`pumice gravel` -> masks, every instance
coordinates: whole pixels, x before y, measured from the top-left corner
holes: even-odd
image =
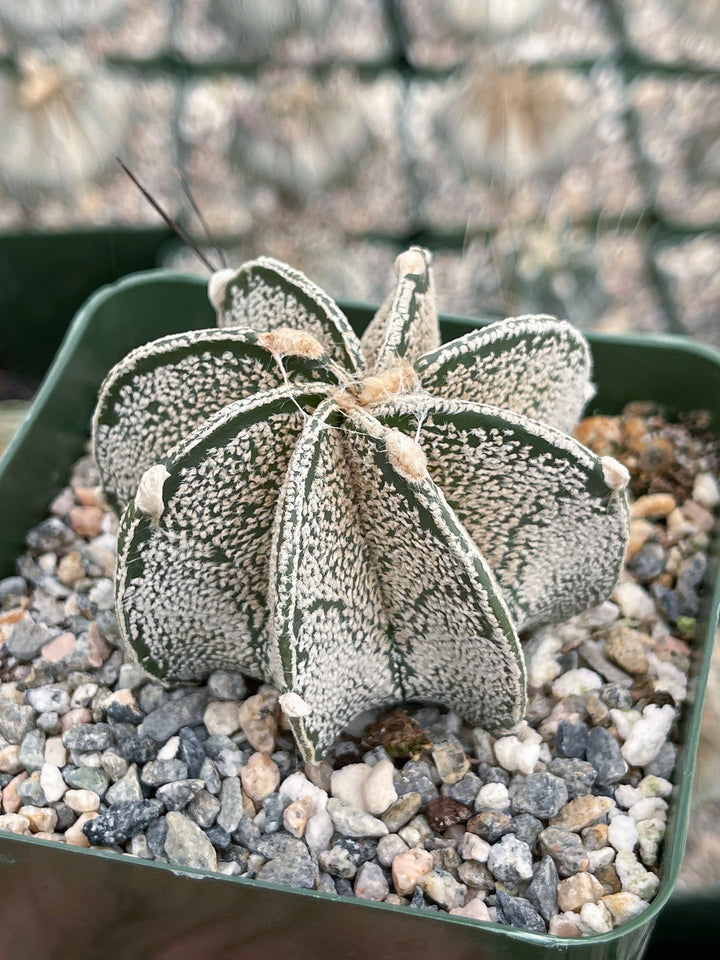
[[[635,403],[619,417],[591,417],[581,422],[576,436],[599,455],[619,458],[632,474],[630,544],[623,575],[611,599],[560,625],[537,629],[522,636],[529,686],[526,718],[499,739],[442,708],[413,703],[357,718],[320,764],[302,763],[272,687],[218,669],[201,685],[162,686],[122,653],[114,605],[114,578],[117,519],[103,501],[92,457],[81,458],[45,520],[30,531],[15,575],[0,581],[0,829],[80,847],[99,847],[138,858],[433,911],[573,938],[607,932],[644,911],[658,890],[667,810],[672,799],[679,717],[686,697],[688,671],[719,495],[716,442],[705,434],[701,416],[673,425],[655,408]]]

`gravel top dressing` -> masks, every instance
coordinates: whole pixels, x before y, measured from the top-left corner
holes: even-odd
[[[471,729],[452,713],[427,705],[403,704],[389,714],[361,716],[320,765],[304,766],[287,731],[274,689],[225,670],[212,672],[204,685],[165,689],[119,650],[113,584],[117,519],[104,504],[92,458],[82,458],[45,520],[27,534],[28,552],[18,560],[17,575],[0,581],[0,829],[82,847],[97,846],[127,855],[369,900],[400,904],[569,937],[605,933],[643,912],[658,890],[667,812],[674,788],[677,733],[718,502],[717,442],[707,436],[701,414],[672,425],[650,406],[635,403],[619,417],[590,417],[580,424],[576,436],[597,453],[620,459],[632,473],[631,537],[625,572],[611,599],[563,624],[540,628],[523,638],[530,688],[526,720],[497,739],[482,728]]]

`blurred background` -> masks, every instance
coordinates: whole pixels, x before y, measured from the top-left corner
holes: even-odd
[[[584,329],[685,334],[720,348],[720,0],[57,0],[0,0],[0,369],[0,448],[15,426],[73,311],[93,288],[130,270],[158,265],[203,272],[202,264],[175,237],[119,167],[118,155],[217,266],[220,246],[230,264],[268,253],[299,267],[336,298],[380,302],[391,285],[393,256],[413,241],[433,249],[440,309],[480,317],[543,311],[568,318]],[[720,880],[720,682],[716,672],[708,698],[693,829],[681,885],[694,889]],[[54,316],[54,334],[37,338],[31,364],[16,362],[36,317]]]

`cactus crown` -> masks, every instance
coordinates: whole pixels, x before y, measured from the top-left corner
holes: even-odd
[[[616,462],[599,458],[569,436],[591,392],[589,346],[571,324],[540,315],[499,321],[441,347],[428,251],[413,247],[396,260],[397,285],[359,341],[339,307],[302,274],[268,257],[213,275],[209,289],[220,327],[164,337],[135,350],[111,371],[102,387],[94,419],[95,454],[108,498],[122,514],[118,548],[117,605],[122,634],[144,668],[162,679],[192,679],[225,665],[274,683],[304,759],[316,762],[347,722],[364,709],[414,698],[438,702],[491,729],[514,724],[524,713],[526,679],[519,632],[540,623],[562,620],[605,598],[618,578],[627,536],[626,475]]]

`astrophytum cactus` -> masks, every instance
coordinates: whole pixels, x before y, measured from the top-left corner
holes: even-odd
[[[209,285],[220,328],[172,335],[138,348],[111,371],[101,390],[94,421],[94,449],[107,497],[121,515],[116,601],[122,634],[144,668],[164,680],[200,678],[214,668],[230,667],[274,684],[302,755],[310,763],[319,759],[348,722],[364,709],[416,698],[452,707],[471,723],[501,729],[524,715],[526,678],[519,632],[539,624],[564,619],[606,598],[618,578],[627,537],[626,470],[610,458],[599,458],[569,436],[591,391],[589,346],[570,324],[543,316],[501,320],[441,347],[428,252],[414,247],[396,260],[397,285],[359,341],[340,308],[305,276],[267,257],[214,275]]]

